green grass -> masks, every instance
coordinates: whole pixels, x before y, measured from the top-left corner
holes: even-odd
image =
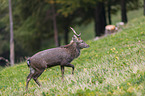
[[[112,96],[116,96],[120,95],[127,96],[125,95],[131,96],[129,95],[136,96],[144,96],[145,92],[145,35],[145,17],[141,17],[134,19],[128,23],[122,31],[115,34],[110,35],[104,38],[102,38],[96,41],[91,40],[87,41],[91,48],[83,49],[80,57],[76,59],[71,63],[75,65],[75,73],[73,77],[71,74],[71,68],[65,68],[65,75],[64,82],[61,82],[61,72],[59,66],[48,69],[40,76],[39,80],[43,87],[38,88],[33,80],[30,81],[29,86],[29,91],[25,92],[26,78],[29,73],[29,69],[27,66],[26,62],[12,67],[6,67],[0,71],[0,96],[33,96],[37,96],[60,95],[60,96],[64,95],[69,96],[67,95],[78,96],[93,96],[98,95],[105,96],[103,95]]]
[[[0,66],[0,71],[4,68]]]

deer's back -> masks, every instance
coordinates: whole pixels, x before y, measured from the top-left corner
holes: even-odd
[[[53,49],[49,49],[42,51],[41,51],[35,54],[30,58],[30,62],[34,64],[31,66],[35,66],[36,68],[36,66],[41,67],[47,67],[45,66],[49,67],[61,64],[63,62],[70,62],[74,59],[70,57],[72,56],[71,55],[66,48],[51,48]]]

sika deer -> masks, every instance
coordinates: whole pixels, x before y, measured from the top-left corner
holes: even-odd
[[[37,79],[43,72],[46,68],[49,68],[55,66],[60,65],[62,74],[62,82],[64,79],[64,67],[72,67],[72,74],[74,74],[74,65],[70,64],[71,61],[76,58],[80,55],[80,49],[87,48],[90,46],[84,42],[81,38],[81,34],[78,35],[73,28],[70,27],[73,31],[75,34],[72,38],[72,40],[70,44],[55,48],[49,49],[42,51],[39,52],[33,55],[32,57],[28,58],[27,63],[28,67],[30,68],[30,72],[28,76],[27,77],[26,86],[26,90],[28,89],[28,85],[30,80],[31,80],[32,77],[34,81],[40,86],[40,84]]]

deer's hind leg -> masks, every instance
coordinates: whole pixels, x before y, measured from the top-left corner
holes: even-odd
[[[28,87],[29,82],[33,76],[35,72],[35,71],[30,65],[30,72],[28,76],[27,75],[26,85],[26,89],[27,91]]]
[[[37,86],[41,86],[41,85],[38,80],[37,80],[39,76],[43,73],[45,69],[41,69],[41,70],[35,72],[34,76],[33,74],[33,80],[39,85]]]

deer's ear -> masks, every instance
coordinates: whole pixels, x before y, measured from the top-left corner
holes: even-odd
[[[78,38],[74,35],[72,38],[73,42],[77,42],[78,40]]]
[[[79,35],[78,40],[81,40],[81,37]]]

